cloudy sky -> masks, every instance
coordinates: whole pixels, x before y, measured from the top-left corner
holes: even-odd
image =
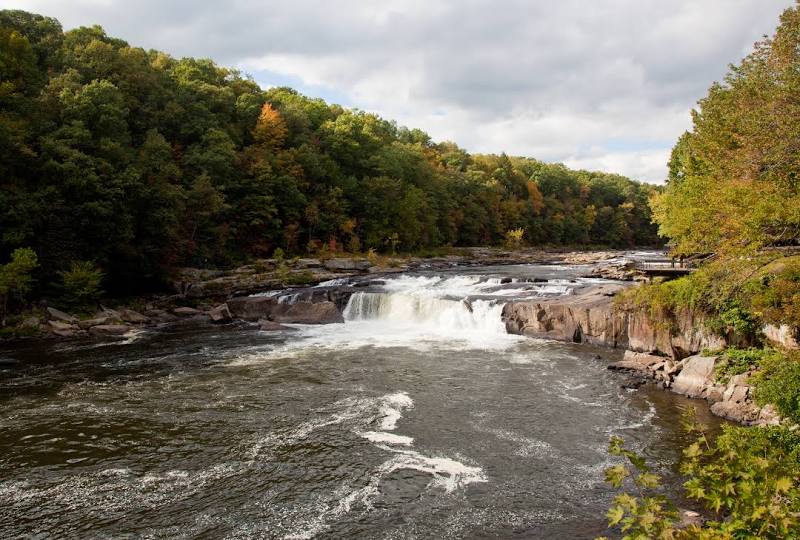
[[[773,32],[782,10],[793,4],[793,0],[230,0],[221,3],[207,0],[6,0],[3,7],[23,9],[57,17],[66,28],[95,24],[134,45],[163,50],[175,56],[210,57],[220,64],[237,67],[252,75],[261,85],[288,85],[310,95],[377,113],[407,126],[423,128],[437,140],[451,140],[474,152],[504,152],[586,168],[619,172],[645,181],[660,182],[665,177],[669,148],[690,123],[689,112],[711,83],[724,75],[727,65],[750,52],[753,41]]]

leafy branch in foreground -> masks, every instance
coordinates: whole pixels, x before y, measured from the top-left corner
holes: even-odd
[[[677,512],[673,504],[662,495],[656,492],[660,485],[660,477],[653,473],[643,458],[634,452],[624,447],[624,441],[618,437],[612,437],[608,450],[611,455],[624,457],[627,461],[616,465],[605,470],[605,480],[615,488],[621,489],[625,486],[634,487],[636,496],[624,491],[614,498],[614,503],[606,514],[610,527],[619,527],[625,534],[625,539],[643,539],[648,538],[673,539],[675,530],[674,524],[677,519]]]
[[[721,435],[712,441],[694,417],[694,409],[689,409],[685,421],[687,431],[698,436],[685,450],[680,472],[688,478],[684,484],[686,496],[702,504],[709,518],[701,524],[680,525],[672,503],[656,492],[659,486],[659,477],[652,473],[640,456],[624,447],[623,440],[613,437],[608,451],[613,455],[625,457],[630,464],[618,464],[606,470],[606,480],[619,490],[629,478],[638,491],[637,496],[624,492],[616,496],[607,515],[610,527],[619,527],[624,534],[623,540],[666,539],[698,539],[717,540],[746,538],[787,539],[800,537],[800,433],[792,428],[781,426],[750,428],[725,426]]]

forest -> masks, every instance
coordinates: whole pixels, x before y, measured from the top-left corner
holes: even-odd
[[[7,262],[15,250],[26,247],[37,258],[37,283],[47,283],[73,264],[89,264],[104,272],[106,290],[132,292],[157,288],[174,267],[221,267],[272,254],[277,248],[290,255],[314,254],[322,250],[355,252],[396,250],[407,253],[444,246],[496,245],[503,242],[508,231],[521,231],[527,245],[601,245],[617,247],[659,244],[647,201],[656,188],[613,174],[579,171],[533,159],[498,155],[472,155],[452,142],[436,143],[423,131],[401,127],[374,114],[327,103],[284,87],[263,89],[248,76],[205,59],[173,58],[167,53],[139,48],[107,35],[99,26],[64,31],[56,19],[20,11],[1,11],[0,26],[0,262]]]

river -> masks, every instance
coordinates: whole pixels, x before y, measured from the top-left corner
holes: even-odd
[[[652,388],[623,389],[623,378],[605,367],[621,352],[507,335],[500,319],[502,304],[510,299],[564,294],[592,280],[578,279],[583,267],[527,265],[394,275],[379,286],[351,296],[342,325],[298,326],[289,332],[262,332],[241,323],[146,332],[120,341],[30,343],[0,350],[0,355],[20,363],[0,370],[0,538],[591,538],[606,533],[604,516],[614,492],[603,482],[603,469],[613,463],[605,451],[611,435],[623,436],[667,476],[668,490],[676,491],[675,465],[685,440],[677,418],[690,401]],[[701,408],[701,418],[714,423]]]

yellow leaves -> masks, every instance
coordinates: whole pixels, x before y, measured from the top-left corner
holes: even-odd
[[[618,464],[605,470],[605,477],[606,481],[616,488],[620,487],[625,478],[631,475],[629,471],[623,464]]]
[[[700,447],[699,443],[695,442],[689,446],[685,449],[684,449],[683,453],[685,457],[690,459],[695,458],[701,455],[702,451]]]
[[[636,484],[643,488],[654,488],[658,486],[660,482],[660,478],[658,475],[651,473],[641,473],[636,479]]]
[[[617,505],[613,506],[607,511],[606,516],[608,520],[609,526],[613,527],[617,525],[623,518],[625,513],[622,507]]]
[[[793,484],[793,479],[786,477],[782,477],[775,481],[775,487],[776,493],[786,493],[792,488]]]
[[[526,184],[528,195],[528,199],[534,214],[538,215],[544,206],[544,199],[535,181],[528,180]]]

